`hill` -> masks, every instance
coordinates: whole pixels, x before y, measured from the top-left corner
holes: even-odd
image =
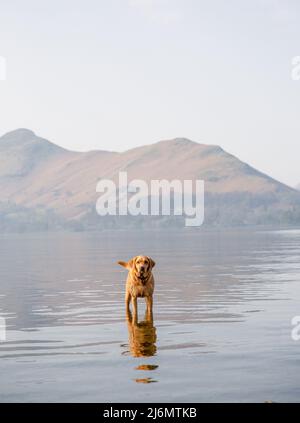
[[[217,146],[201,144],[182,138],[163,141],[122,152],[93,151],[80,153],[67,150],[35,135],[31,130],[19,129],[0,137],[0,188],[1,192],[0,213],[0,230],[7,230],[58,229],[62,228],[85,229],[108,227],[141,226],[182,226],[184,219],[176,217],[144,217],[126,218],[114,217],[100,218],[95,211],[95,205],[97,200],[96,183],[103,178],[117,181],[119,171],[127,171],[129,180],[135,178],[142,179],[148,182],[152,179],[182,180],[187,179],[203,179],[205,183],[205,223],[212,225],[242,225],[292,223],[300,223],[300,192],[283,184],[260,172]]]

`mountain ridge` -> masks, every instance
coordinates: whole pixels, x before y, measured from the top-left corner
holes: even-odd
[[[297,190],[278,181],[243,162],[217,145],[201,144],[182,137],[160,141],[120,152],[97,150],[78,152],[65,149],[37,135],[24,127],[6,134],[0,138],[0,186],[1,194],[0,215],[6,223],[3,228],[10,226],[10,222],[15,220],[19,223],[19,215],[23,216],[22,225],[26,227],[26,220],[36,221],[36,213],[42,215],[46,225],[52,227],[52,220],[64,227],[74,226],[82,228],[103,225],[105,221],[95,214],[95,205],[97,200],[96,185],[100,179],[110,179],[117,182],[119,171],[127,171],[129,179],[142,179],[149,183],[152,179],[182,180],[187,179],[201,179],[205,181],[207,221],[210,224],[254,224],[270,220],[295,220],[300,219],[300,194]],[[167,226],[172,220],[164,217],[160,220]],[[146,226],[151,220],[135,219]],[[119,226],[122,219],[114,219],[114,225]]]
[[[224,150],[220,145],[200,143],[184,137],[176,137],[172,139],[165,139],[149,144],[143,145],[120,151],[114,151],[98,149],[83,151],[78,151],[67,149],[36,135],[34,131],[26,128],[19,128],[15,130],[10,131],[0,137],[0,144],[8,136],[18,136],[18,134],[25,134],[39,142],[43,142],[56,148],[70,153],[85,154],[102,153],[120,155],[128,153],[161,145],[165,145],[169,146],[174,144],[181,147],[184,146],[197,146],[203,148],[205,154],[213,153],[218,154],[226,154],[227,156],[239,161],[242,164],[252,173],[253,171],[262,175],[273,181],[278,183],[292,190],[300,190],[300,183],[296,187],[292,187],[253,167],[246,162],[242,161],[235,155]]]

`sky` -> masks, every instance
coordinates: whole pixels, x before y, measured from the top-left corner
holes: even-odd
[[[40,136],[66,148],[81,151],[97,149],[121,151],[137,146],[177,137],[185,137],[201,143],[217,145],[258,169],[283,182],[293,186],[300,183],[300,81],[292,78],[293,58],[300,55],[300,0],[67,0],[2,0],[0,15],[0,135],[21,127],[30,129]],[[7,65],[4,79],[3,63]]]

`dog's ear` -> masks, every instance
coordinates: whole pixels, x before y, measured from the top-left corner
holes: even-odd
[[[151,268],[153,268],[155,266],[155,262],[154,261],[152,258],[148,257],[149,259]]]
[[[124,267],[129,270],[131,270],[134,265],[135,258],[133,258],[127,262],[122,261],[118,261],[118,264]]]

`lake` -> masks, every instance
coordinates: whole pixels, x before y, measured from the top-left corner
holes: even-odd
[[[5,319],[7,328],[6,341],[0,342],[0,402],[7,402],[199,402],[300,401],[300,341],[293,340],[291,319],[300,314],[300,230],[190,230],[178,232],[140,231],[130,232],[122,231],[94,233],[9,234],[0,236],[0,316]],[[137,254],[151,255],[156,262],[155,275],[154,323],[144,321],[145,302],[139,298],[139,326],[133,327],[126,320],[124,302],[126,271],[115,263],[119,260],[126,260]]]

